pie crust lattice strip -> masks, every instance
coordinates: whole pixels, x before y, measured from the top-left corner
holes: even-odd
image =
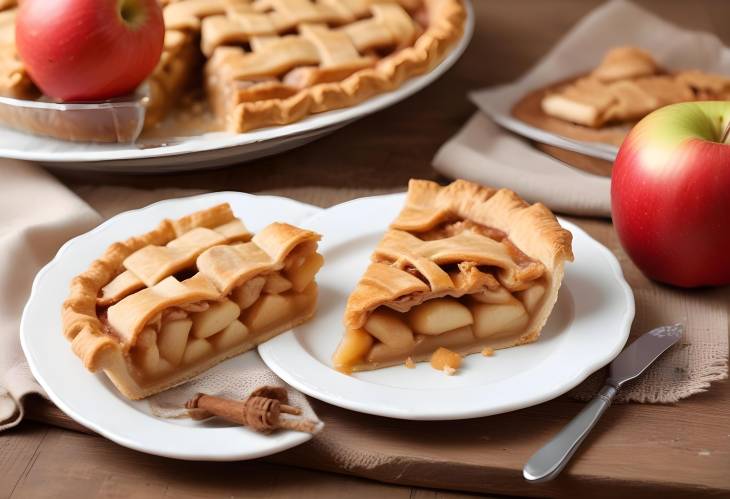
[[[319,235],[284,223],[273,223],[253,236],[233,214],[228,204],[222,204],[176,220],[164,220],[155,230],[113,245],[83,273],[72,280],[69,298],[64,302],[62,314],[64,334],[89,371],[103,370],[122,394],[131,399],[143,398],[185,381],[226,359],[246,351],[313,316],[317,300],[316,274],[324,262],[317,250]]]
[[[459,179],[445,188],[429,181],[411,180],[405,206],[372,254],[371,263],[348,299],[344,320],[346,331],[333,359],[335,367],[344,372],[375,369],[386,366],[427,360],[441,347],[465,354],[525,344],[536,340],[554,306],[562,280],[564,262],[573,260],[570,232],[562,228],[552,213],[542,204],[529,205],[510,190],[486,188]]]

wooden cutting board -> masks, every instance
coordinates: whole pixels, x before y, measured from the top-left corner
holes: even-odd
[[[584,405],[565,396],[531,408],[501,415],[464,421],[444,422],[412,422],[362,415],[313,400],[314,408],[327,425],[323,435],[304,445],[267,459],[273,462],[355,475],[391,483],[477,492],[528,496],[617,497],[692,497],[702,493],[730,497],[730,382],[713,383],[710,391],[671,405],[625,404],[612,407],[591,434],[567,469],[557,480],[544,484],[530,484],[522,479],[521,468],[529,456],[569,421]],[[618,254],[628,281],[636,289],[654,288],[661,294],[661,287],[645,279],[621,252],[609,222],[573,219],[593,236]],[[86,431],[49,403],[37,400],[29,406],[30,418],[81,431]],[[174,462],[139,453],[135,459],[140,481],[152,476],[163,460],[172,467]],[[707,300],[723,300],[730,304],[730,289],[686,292],[687,297],[706,296]],[[219,463],[222,472],[236,463]],[[93,454],[85,454],[80,458],[94,460]]]

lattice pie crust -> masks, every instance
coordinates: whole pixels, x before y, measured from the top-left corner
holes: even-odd
[[[164,220],[155,230],[113,245],[82,274],[72,280],[69,298],[63,303],[63,332],[89,371],[103,370],[120,392],[130,399],[140,399],[183,382],[222,361],[243,352],[308,319],[314,314],[317,298],[316,273],[324,262],[317,250],[318,234],[283,223],[273,223],[253,236],[233,213],[227,203],[175,220]]]
[[[572,235],[560,226],[553,214],[542,204],[529,205],[513,192],[505,189],[498,190],[459,180],[445,187],[427,181],[411,180],[405,206],[372,254],[371,263],[349,298],[344,318],[346,331],[333,359],[335,367],[344,372],[374,369],[406,362],[427,360],[440,346],[464,354],[513,346],[535,341],[552,310],[562,281],[564,261],[573,259],[571,247]]]

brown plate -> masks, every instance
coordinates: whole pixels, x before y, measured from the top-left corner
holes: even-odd
[[[547,94],[575,81],[585,75],[580,75],[572,78],[555,83],[528,93],[513,106],[511,112],[514,117],[530,125],[570,139],[588,142],[596,142],[611,145],[619,146],[634,124],[624,124],[594,128],[579,125],[557,118],[550,116],[543,111],[541,105],[542,100]]]

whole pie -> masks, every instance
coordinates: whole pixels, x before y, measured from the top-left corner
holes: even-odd
[[[192,87],[202,86],[221,127],[234,133],[261,127],[292,123],[311,114],[355,105],[375,95],[395,89],[411,77],[427,72],[436,65],[462,36],[466,14],[462,0],[164,0],[163,4],[166,29],[164,49],[159,65],[148,80],[150,96],[146,119],[147,128],[161,121],[171,109],[179,105],[181,94]],[[22,98],[37,98],[40,93],[31,81],[17,55],[14,43],[15,0],[0,0],[0,95]]]
[[[436,368],[451,369],[449,358],[478,351],[490,356],[493,350],[532,342],[537,339],[555,303],[562,280],[564,262],[573,259],[570,232],[562,228],[552,213],[542,204],[529,205],[511,190],[483,187],[460,179],[445,187],[428,181],[411,180],[405,205],[373,252],[369,266],[348,299],[344,319],[345,333],[333,357],[334,367],[343,372],[369,370],[404,363],[410,367],[414,361],[430,360]]]
[[[539,127],[571,138],[619,145],[632,125],[651,112],[661,107],[677,102],[730,99],[730,76],[709,73],[695,69],[669,71],[661,67],[647,51],[634,47],[619,47],[609,51],[597,67],[589,73],[533,92],[516,104],[512,111],[514,115],[522,120]]]
[[[140,399],[185,381],[229,357],[235,356],[312,317],[317,303],[316,274],[324,262],[317,250],[320,235],[283,223],[273,223],[253,236],[233,213],[228,204],[221,204],[176,220],[165,220],[153,231],[114,244],[82,274],[74,278],[62,312],[64,334],[86,367],[92,372],[103,370],[122,394],[131,399]]]

